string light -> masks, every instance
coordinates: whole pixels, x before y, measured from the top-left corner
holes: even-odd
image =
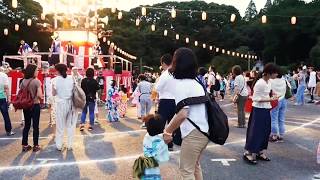
[[[264,15],[262,17],[262,22],[263,24],[267,23],[267,17],[268,16]]]
[[[196,46],[198,46],[198,41],[195,41],[194,44]]]
[[[47,23],[43,23],[43,27],[46,28],[47,27]]]
[[[15,24],[15,31],[19,31],[19,25],[17,24]]]
[[[204,49],[206,48],[206,44],[204,44],[202,45]]]
[[[136,19],[136,26],[139,26],[140,24],[140,20],[138,19]]]
[[[294,25],[296,24],[297,20],[298,19],[294,16],[292,17],[291,18],[291,24]]]
[[[207,18],[207,14],[204,10],[202,13],[202,19],[204,22]]]
[[[13,8],[17,8],[18,4],[17,0],[12,0],[12,6]]]
[[[224,54],[225,53],[225,49],[222,49],[222,53]]]
[[[123,15],[121,11],[119,11],[118,14],[118,19],[121,20]]]
[[[176,9],[175,11],[174,6],[171,11],[171,16],[172,18],[176,18]]]
[[[190,43],[188,42],[190,41],[188,37],[186,39],[186,43]]]
[[[219,48],[216,48],[216,52],[219,52]]]
[[[179,34],[176,34],[176,40],[179,40]]]
[[[45,20],[46,16],[46,14],[45,13],[41,13],[41,20]]]
[[[237,57],[241,56],[240,55],[240,53],[237,53]]]
[[[209,50],[212,50],[214,48],[211,46],[209,46]]]
[[[141,10],[142,16],[146,16],[147,12],[146,8],[144,7],[143,6]]]
[[[241,54],[241,58],[245,57],[243,56],[245,55]]]
[[[27,19],[27,26],[31,26],[32,24],[32,20],[31,19]]]
[[[230,55],[230,51],[227,51],[227,54]]]
[[[108,45],[110,45],[110,41],[108,39],[107,44]]]
[[[247,54],[243,57],[247,58],[248,57]]]
[[[232,52],[232,56],[235,56],[235,52]]]
[[[4,31],[4,35],[7,36],[8,34],[9,33],[7,28],[5,28]]]
[[[151,25],[151,30],[154,32],[156,29],[155,25],[153,25],[155,24]]]
[[[107,40],[107,38],[105,37],[103,37],[103,42],[106,42]]]
[[[164,30],[164,36],[167,36],[168,32],[167,30]]]
[[[235,22],[236,18],[236,15],[235,14],[231,14],[230,20],[232,23]]]

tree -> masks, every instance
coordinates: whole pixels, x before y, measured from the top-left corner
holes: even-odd
[[[267,0],[265,5],[263,9],[261,9],[261,12],[265,14],[270,7],[272,7],[272,1],[271,0]]]
[[[250,2],[246,10],[244,18],[245,21],[249,21],[255,18],[258,12],[257,11],[256,6],[253,0],[250,0]]]
[[[320,37],[318,37],[318,43],[312,48],[310,52],[310,56],[311,64],[319,68],[320,68]]]

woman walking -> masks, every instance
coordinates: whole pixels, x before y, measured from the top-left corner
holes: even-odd
[[[90,68],[88,68],[86,72],[86,78],[84,78],[81,82],[81,87],[85,93],[86,95],[86,104],[82,111],[81,122],[80,127],[80,131],[83,131],[85,127],[86,118],[88,110],[89,108],[89,113],[90,125],[88,129],[90,131],[94,130],[93,129],[95,115],[94,114],[95,104],[96,98],[96,94],[99,89],[100,88],[98,83],[94,78],[94,69]]]
[[[22,146],[22,151],[28,151],[32,149],[33,149],[34,153],[40,150],[40,147],[38,142],[39,138],[39,130],[40,108],[40,100],[44,98],[43,97],[40,80],[37,79],[38,73],[38,69],[36,65],[32,64],[28,64],[24,72],[24,78],[20,86],[21,86],[20,89],[27,88],[28,88],[29,93],[30,92],[34,102],[33,107],[30,109],[23,109],[24,116],[25,118],[25,122],[23,131]],[[28,136],[31,125],[31,121],[32,122],[33,128],[33,148],[29,145],[28,144]]]
[[[253,96],[252,98],[253,102],[252,106],[253,108],[249,118],[246,140],[245,149],[246,151],[243,156],[244,160],[253,165],[257,164],[257,159],[265,161],[270,161],[266,154],[266,152],[268,145],[268,141],[271,130],[271,120],[270,111],[272,107],[270,102],[279,98],[274,96],[270,97],[271,91],[271,84],[269,80],[274,79],[277,75],[277,71],[278,73],[277,67],[273,64],[269,63],[264,67],[263,74],[262,78],[258,80],[254,86],[253,92]]]
[[[298,70],[299,71],[298,78],[298,87],[296,95],[296,101],[295,105],[304,105],[305,101],[304,103],[304,94],[306,87],[306,74],[307,76],[306,69],[307,69],[306,66],[303,66],[302,71],[300,67]]]
[[[63,145],[63,140],[65,128],[67,131],[67,135],[68,141],[66,146],[68,150],[72,150],[73,139],[76,127],[77,117],[77,113],[76,109],[72,105],[72,99],[74,84],[76,83],[72,76],[67,75],[67,66],[64,64],[56,64],[55,68],[57,72],[57,76],[53,85],[53,96],[56,96],[56,131],[55,140],[57,149],[61,152]]]
[[[117,81],[113,80],[111,82],[111,87],[108,89],[107,96],[106,108],[107,112],[107,118],[109,121],[110,122],[115,122],[119,121],[120,117],[119,111],[118,107],[120,102],[120,96],[116,87],[116,82]]]
[[[121,99],[119,107],[120,111],[120,114],[121,118],[124,118],[126,114],[127,108],[128,97],[127,94],[127,90],[124,85],[120,85],[120,90],[119,94]]]
[[[137,88],[140,93],[139,100],[141,108],[141,118],[142,118],[149,114],[152,107],[151,93],[153,88],[151,83],[147,81],[147,79],[145,75],[142,74],[138,77],[140,81],[137,87]],[[145,128],[145,123],[144,123],[140,126],[143,128]]]
[[[169,143],[172,139],[172,134],[176,129],[180,127],[181,133],[183,139],[181,147],[180,160],[180,172],[182,179],[189,180],[203,180],[202,171],[200,165],[201,154],[206,147],[209,141],[207,137],[194,127],[187,119],[188,118],[198,125],[203,132],[208,132],[208,122],[205,104],[200,104],[198,105],[192,105],[184,108],[177,113],[170,122],[164,131],[163,136],[166,143]],[[182,100],[190,97],[205,96],[205,91],[201,84],[196,81],[197,71],[197,61],[194,53],[189,48],[180,48],[174,52],[173,63],[171,71],[175,79],[172,80],[171,92],[175,99],[176,105]]]

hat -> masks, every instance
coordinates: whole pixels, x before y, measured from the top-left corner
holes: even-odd
[[[302,69],[305,70],[307,69],[307,66],[305,64]]]
[[[33,42],[33,45],[36,46],[39,44],[37,42]]]

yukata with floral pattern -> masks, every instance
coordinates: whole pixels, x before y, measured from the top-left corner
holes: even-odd
[[[111,87],[108,91],[107,101],[106,102],[107,118],[109,121],[110,122],[115,122],[119,121],[120,116],[118,108],[120,103],[121,98],[118,92],[117,88],[113,87]]]
[[[127,106],[128,98],[126,93],[122,91],[120,91],[119,94],[121,99],[120,100],[119,108],[120,112],[120,117],[124,118],[126,114],[127,108]]]

